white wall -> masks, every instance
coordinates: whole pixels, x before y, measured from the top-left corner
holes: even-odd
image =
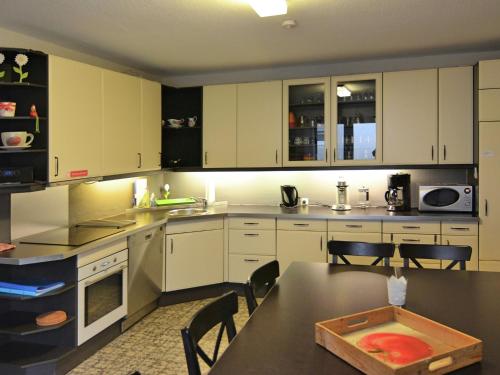
[[[319,202],[330,205],[336,202],[336,184],[340,176],[345,178],[349,186],[350,204],[356,204],[358,188],[364,185],[370,188],[371,203],[377,205],[385,205],[384,194],[387,189],[387,175],[398,172],[400,170],[362,170],[350,171],[345,170],[341,171],[278,171],[216,172],[170,172],[165,174],[165,181],[171,185],[172,197],[199,196],[204,197],[206,181],[212,181],[216,184],[216,201],[227,201],[231,204],[270,204],[275,205],[281,202],[280,185],[296,185],[300,196],[310,198],[310,203]],[[407,172],[411,174],[412,190],[412,204],[415,208],[418,204],[417,186],[438,183],[466,183],[466,174],[464,170],[412,170]]]

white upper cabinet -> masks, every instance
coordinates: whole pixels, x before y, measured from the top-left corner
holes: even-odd
[[[382,73],[347,76],[332,77],[331,90],[331,108],[332,112],[331,131],[331,146],[332,154],[331,165],[366,165],[382,163]]]
[[[107,70],[103,70],[103,170],[105,175],[113,175],[138,171],[140,167],[141,157],[141,86],[139,78],[116,72]]]
[[[289,80],[283,81],[283,166],[326,166],[330,165],[329,147],[330,143],[330,77],[325,77],[307,79]]]
[[[438,76],[437,69],[419,70],[383,73],[383,120],[384,124],[383,135],[383,163],[391,165],[436,164],[438,160]]]
[[[227,85],[203,86],[203,168],[227,168],[236,167],[236,133],[237,111],[237,85],[233,84]]]
[[[102,113],[103,109],[102,96],[102,72],[100,68],[55,56],[49,56],[49,105],[50,121],[49,144],[49,181],[53,182],[71,180],[102,175],[101,161],[102,157]]]
[[[239,84],[237,90],[237,167],[278,167],[282,165],[282,138],[281,134],[282,114],[281,106],[282,100],[282,81],[270,81],[268,82],[262,82]]]
[[[443,68],[439,70],[439,164],[473,164],[473,67],[463,67]]]
[[[487,60],[479,62],[479,89],[500,89],[500,59],[498,60]]]
[[[141,166],[141,170],[156,170],[161,169],[161,85],[157,82],[141,79],[141,158],[140,162]]]

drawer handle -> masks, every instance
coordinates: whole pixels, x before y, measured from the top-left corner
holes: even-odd
[[[147,234],[145,237],[145,239],[146,241],[151,240],[152,236],[152,234]]]
[[[260,223],[256,222],[244,222],[244,225],[257,225]]]
[[[346,224],[345,226],[348,228],[362,228],[363,226],[364,225],[360,225],[358,224],[359,225],[351,224]]]
[[[259,262],[259,260],[257,259],[244,259],[245,262]]]
[[[296,226],[305,227],[305,226],[309,226],[309,224],[305,223],[295,223],[292,225]]]
[[[402,226],[403,229],[421,229],[421,227],[419,226]]]
[[[463,227],[452,227],[449,229],[453,230],[462,231],[469,231],[470,229],[471,228]]]
[[[403,242],[420,242],[420,240],[418,239],[402,239]]]
[[[244,236],[251,237],[255,237],[259,236],[259,234],[253,233],[245,233]]]

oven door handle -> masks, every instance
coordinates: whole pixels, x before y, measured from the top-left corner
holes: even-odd
[[[127,264],[122,264],[117,267],[113,267],[103,271],[98,274],[89,278],[92,280],[88,280],[88,279],[84,282],[84,286],[87,287],[100,281],[101,281],[109,276],[113,274],[118,273],[128,267]]]

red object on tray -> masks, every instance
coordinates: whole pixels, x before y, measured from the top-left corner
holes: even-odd
[[[0,252],[6,251],[10,250],[15,249],[16,246],[12,244],[2,243],[0,243]]]

